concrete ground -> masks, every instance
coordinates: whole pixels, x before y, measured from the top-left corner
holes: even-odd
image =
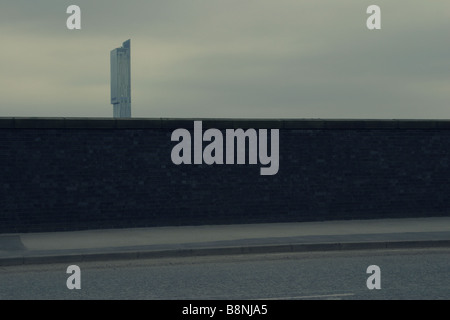
[[[211,255],[311,251],[324,250],[337,250],[428,247],[450,247],[450,217],[432,217],[428,218],[387,219],[286,223],[196,226],[95,230],[64,232],[7,234],[0,234],[0,265],[12,265],[46,263],[60,263],[100,260],[148,258]]]

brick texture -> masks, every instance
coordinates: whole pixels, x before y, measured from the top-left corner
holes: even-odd
[[[278,174],[271,176],[260,176],[260,165],[174,165],[171,160],[171,151],[176,142],[171,142],[171,132],[177,128],[193,129],[193,119],[143,119],[131,120],[85,119],[5,119],[0,119],[0,233],[31,232],[160,226],[226,224],[355,219],[450,216],[450,127],[448,121],[441,121],[299,120],[236,120],[204,119],[204,128],[276,128],[280,130],[280,161]]]

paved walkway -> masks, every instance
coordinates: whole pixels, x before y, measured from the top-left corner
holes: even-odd
[[[308,251],[323,250],[379,249],[384,248],[425,247],[450,247],[450,217],[436,217],[432,218],[364,220],[259,224],[167,227],[124,229],[93,230],[68,232],[9,234],[0,234],[0,265],[11,265],[41,263],[74,262],[100,260],[209,255]]]

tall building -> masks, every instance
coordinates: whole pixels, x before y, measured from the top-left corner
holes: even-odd
[[[130,57],[130,39],[122,43],[122,47],[114,49],[110,52],[111,72],[111,104],[113,104],[113,114],[114,118],[131,118],[131,80]]]

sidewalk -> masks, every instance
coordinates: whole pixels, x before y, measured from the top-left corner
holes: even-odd
[[[450,216],[430,218],[334,221],[291,223],[197,226],[94,230],[67,232],[10,234],[0,234],[0,265],[12,265],[46,263],[67,263],[100,260],[152,258],[210,255],[238,254],[332,250],[433,247],[450,247]]]

